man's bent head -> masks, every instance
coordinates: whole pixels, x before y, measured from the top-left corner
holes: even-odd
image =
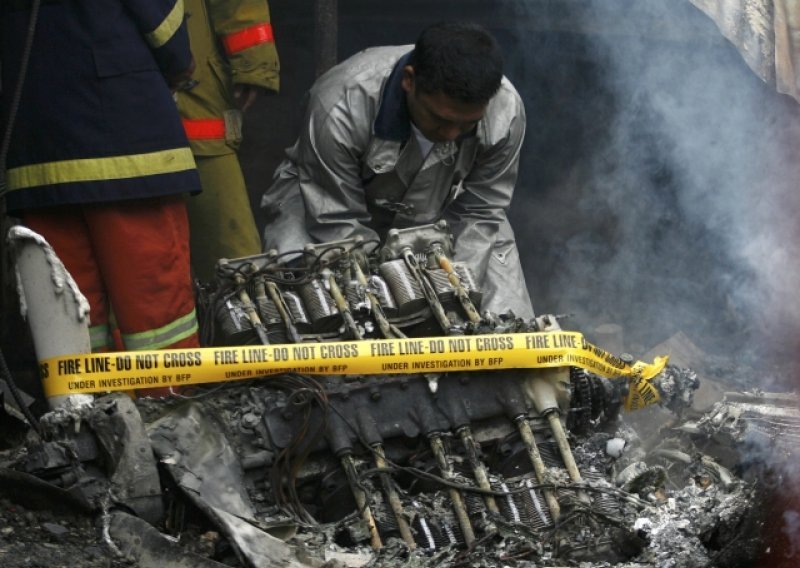
[[[417,90],[427,94],[442,93],[463,103],[487,104],[499,88],[503,74],[503,65],[501,51],[496,41],[488,32],[478,25],[462,23],[438,23],[427,28],[420,34],[409,61],[409,66],[413,68]]]
[[[413,122],[426,138],[436,142],[454,140],[472,131],[483,115],[489,101],[499,88],[503,74],[501,51],[494,38],[479,26],[471,24],[443,23],[428,27],[421,34],[403,72],[402,86],[407,95],[409,111]]]

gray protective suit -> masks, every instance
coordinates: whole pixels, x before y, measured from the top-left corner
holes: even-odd
[[[455,237],[455,259],[471,266],[485,294],[482,309],[500,313],[510,309],[519,317],[530,318],[534,315],[521,268],[513,233],[506,215],[516,182],[520,150],[525,132],[525,111],[520,96],[505,77],[497,94],[492,98],[475,132],[454,142],[436,143],[424,161],[413,132],[401,83],[402,69],[413,46],[371,48],[353,56],[321,76],[311,89],[303,129],[276,172],[273,184],[265,193],[261,201],[266,213],[265,248],[283,252],[302,249],[305,244],[332,241],[361,235],[367,240],[382,239],[391,227],[401,228],[447,220]]]

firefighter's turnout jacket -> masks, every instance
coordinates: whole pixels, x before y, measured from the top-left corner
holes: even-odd
[[[369,240],[383,237],[391,226],[401,228],[446,219],[455,235],[455,260],[470,264],[485,294],[482,308],[498,313],[511,309],[518,316],[529,318],[533,313],[512,231],[506,215],[517,177],[519,156],[525,130],[525,112],[520,96],[505,77],[473,134],[454,142],[436,143],[424,159],[412,130],[401,83],[402,69],[413,46],[370,48],[348,59],[322,76],[312,87],[304,125],[298,139],[276,172],[274,183],[263,195],[262,205],[266,212],[265,249],[275,248],[282,252],[302,249],[307,242],[327,242],[360,235]]]
[[[52,205],[104,202],[191,192],[199,190],[195,164],[163,75],[174,75],[186,69],[191,60],[181,0],[99,0],[88,2],[67,0],[42,3],[20,106],[7,159],[8,211]],[[2,80],[4,97],[10,97],[20,73],[20,56],[28,28],[30,0],[3,0],[2,5]]]
[[[134,350],[198,346],[198,329],[189,263],[188,224],[183,194],[201,191],[196,168],[166,77],[176,81],[192,65],[182,0],[44,0],[40,8],[7,162],[8,208],[50,243],[89,301],[91,346],[95,351],[119,348]],[[2,77],[5,112],[18,80],[31,10],[31,0],[4,0],[0,5],[2,17]],[[112,308],[119,336],[110,327]]]
[[[216,262],[220,258],[232,258],[256,254],[261,251],[261,244],[242,170],[236,153],[242,138],[240,103],[234,98],[234,86],[246,84],[276,92],[279,86],[279,63],[266,0],[185,0],[187,24],[196,67],[191,88],[177,92],[178,106],[200,175],[203,192],[187,201],[191,226],[191,255],[195,276],[205,281],[213,279]]]
[[[252,85],[276,92],[279,88],[279,62],[266,0],[184,0],[192,51],[196,64],[193,76],[195,83],[192,88],[178,93],[178,105],[193,152],[200,157],[232,153],[241,140],[239,106],[234,99],[234,86],[238,84]]]

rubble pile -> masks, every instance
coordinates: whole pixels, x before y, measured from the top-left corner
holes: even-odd
[[[96,527],[92,516],[77,514],[75,510],[58,512],[59,503],[55,501],[40,506],[46,507],[41,510],[31,509],[19,504],[17,498],[12,501],[5,498],[0,500],[0,562],[6,568],[25,568],[36,567],[67,568],[78,566],[89,568],[121,568],[133,566],[131,561],[111,555],[100,530]]]

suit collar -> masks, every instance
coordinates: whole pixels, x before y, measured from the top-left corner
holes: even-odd
[[[377,116],[374,123],[374,134],[383,139],[400,142],[406,142],[411,135],[411,121],[407,105],[406,94],[402,87],[403,68],[407,65],[410,58],[411,51],[401,57],[395,65],[384,87]]]

